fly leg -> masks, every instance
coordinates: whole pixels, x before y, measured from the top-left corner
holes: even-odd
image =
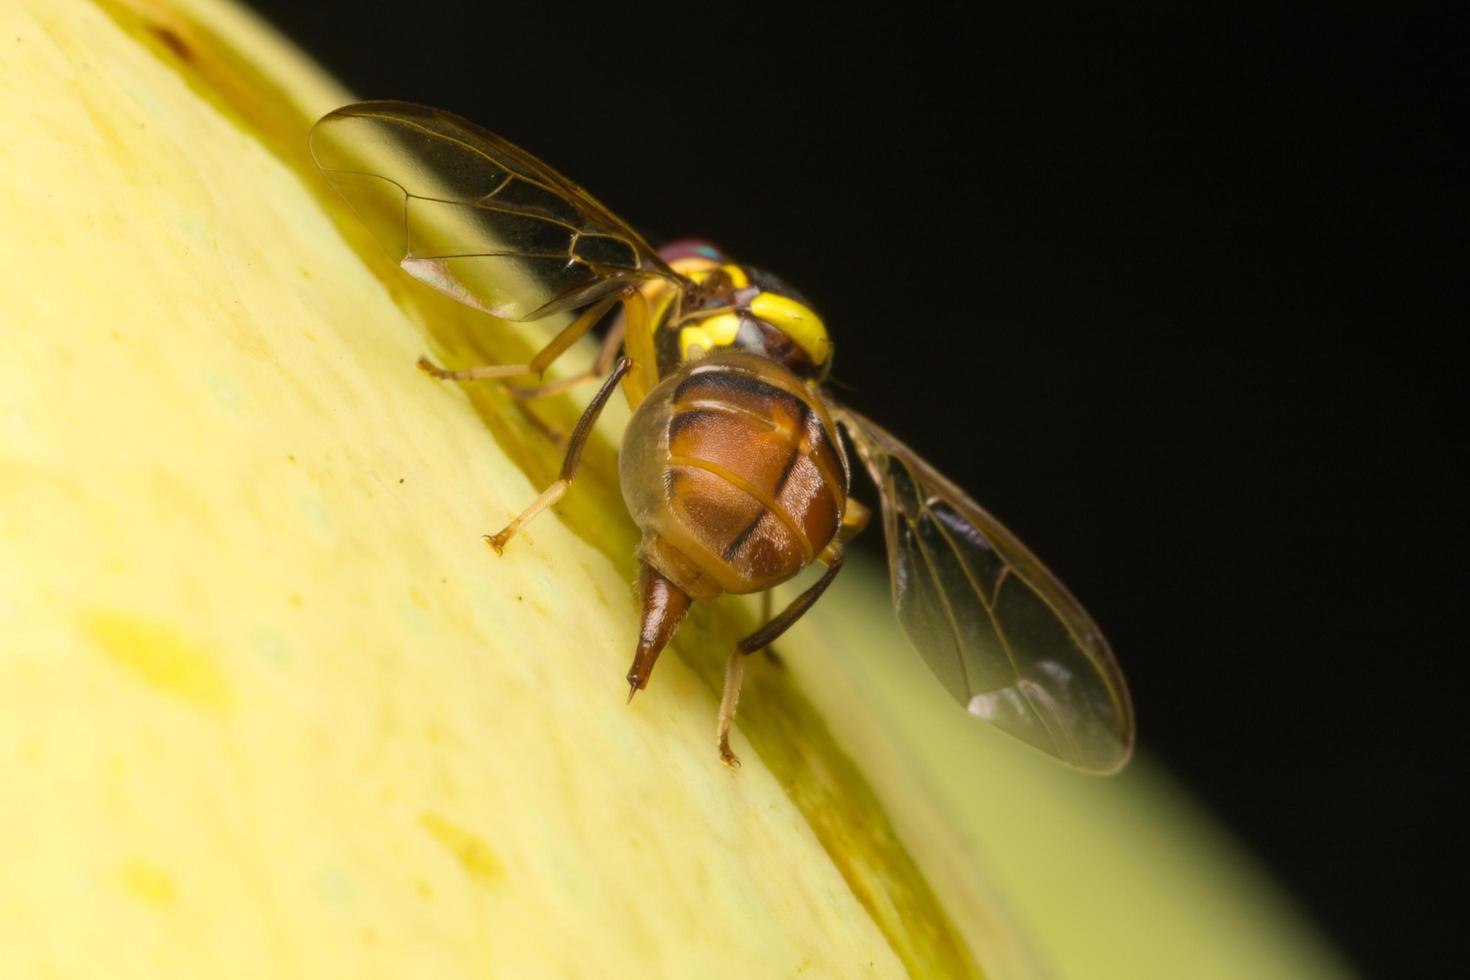
[[[779,614],[759,629],[739,642],[727,661],[724,686],[719,713],[717,739],[721,762],[732,768],[738,768],[740,763],[729,746],[729,735],[738,704],[740,689],[743,678],[745,656],[771,644],[804,615],[829,586],[842,567],[843,559],[842,552],[834,547],[823,552],[827,567],[822,577],[798,596]]]
[[[581,453],[597,419],[622,378],[632,366],[627,356],[619,359],[580,418],[571,436],[559,478],[549,486],[526,508],[497,533],[485,536],[485,541],[497,554],[501,554],[506,543],[520,528],[543,510],[559,501],[570,486],[577,470]]]
[[[554,381],[532,386],[525,386],[506,384],[503,389],[512,397],[521,400],[526,400],[553,395],[569,390],[585,382],[603,377],[611,370],[623,343],[626,325],[622,318],[610,329],[592,366],[588,369]]]
[[[416,365],[425,373],[443,380],[475,380],[533,375],[540,375],[575,342],[588,332],[620,301],[626,299],[628,292],[611,294],[589,307],[564,328],[527,363],[487,365],[455,370],[441,368],[421,356]]]
[[[759,622],[767,622],[772,618],[773,604],[773,593],[769,589],[761,593],[761,610],[759,618]],[[761,650],[767,661],[780,666],[780,657],[769,644]]]

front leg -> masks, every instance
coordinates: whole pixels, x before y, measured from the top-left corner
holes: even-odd
[[[505,384],[503,390],[512,397],[522,401],[554,395],[571,389],[585,382],[602,378],[611,370],[623,345],[625,333],[625,320],[621,319],[608,331],[593,365],[588,369],[557,380],[532,386]]]
[[[586,309],[564,328],[527,363],[486,365],[454,370],[442,368],[422,356],[417,363],[418,368],[431,376],[444,380],[476,380],[514,377],[541,374],[574,343],[593,328],[618,302],[626,299],[628,291],[611,294]]]

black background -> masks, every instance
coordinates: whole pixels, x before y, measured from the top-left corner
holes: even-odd
[[[1172,12],[1020,18],[913,5],[868,15],[835,5],[826,18],[723,4],[671,13],[617,3],[594,12],[544,3],[287,3],[254,4],[363,97],[409,99],[461,112],[549,160],[654,239],[699,235],[794,282],[823,312],[838,344],[835,376],[849,401],[903,435],[1011,525],[1083,597],[1112,640],[1131,682],[1145,744],[1260,856],[1358,965],[1381,976],[1436,976],[1450,963],[1450,907],[1442,902],[1462,824],[1449,810],[1464,762],[1448,750],[1459,731],[1462,631],[1449,628],[1462,600],[1456,558],[1464,499],[1452,498],[1448,462],[1464,455],[1465,423],[1449,404],[1465,362],[1450,352],[1467,319],[1448,312],[1451,247],[1466,237],[1449,198],[1467,168],[1447,147],[1465,77],[1452,58],[1461,26],[1444,19],[1339,19],[1339,14],[1184,19]]]

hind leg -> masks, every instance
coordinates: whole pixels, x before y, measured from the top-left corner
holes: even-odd
[[[822,577],[792,601],[779,615],[739,642],[727,660],[724,686],[718,718],[717,743],[722,762],[733,769],[741,765],[729,745],[729,734],[737,710],[746,656],[771,644],[804,615],[826,590],[842,567],[843,557],[840,550],[835,550]]]

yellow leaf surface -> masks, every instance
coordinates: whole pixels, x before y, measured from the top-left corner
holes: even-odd
[[[738,601],[699,609],[632,707],[622,680],[636,635],[632,530],[616,490],[614,445],[626,411],[609,411],[572,495],[496,558],[479,541],[532,498],[561,462],[551,435],[575,421],[576,396],[524,409],[487,384],[470,390],[427,380],[411,366],[422,352],[452,364],[521,360],[553,324],[501,325],[434,295],[393,268],[317,178],[304,152],[307,125],[348,96],[244,11],[220,0],[0,0],[0,867],[0,977],[1072,976],[1330,975],[1340,970],[1282,903],[1145,765],[1106,783],[1063,770],[953,712],[896,632],[879,577],[856,570],[781,647],[786,667],[752,664],[736,746],[747,765],[732,775],[715,758],[713,728],[723,653],[752,620]]]

